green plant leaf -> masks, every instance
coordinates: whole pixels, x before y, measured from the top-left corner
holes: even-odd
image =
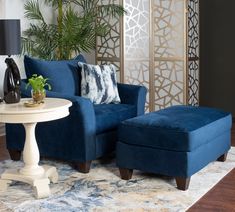
[[[51,90],[51,86],[47,81],[50,79],[46,78],[45,78],[41,75],[34,74],[28,79],[28,83],[26,85],[26,90],[30,85],[31,87],[34,91],[43,91],[47,86],[48,90]]]
[[[111,15],[111,17],[116,17],[116,18],[120,16],[121,16],[126,13],[125,9],[120,5],[114,4],[108,4],[106,5],[99,5],[97,9],[98,11],[98,15],[102,17],[109,15]]]
[[[54,6],[58,6],[58,0],[44,0],[44,2],[48,5]],[[69,3],[71,1],[67,0],[62,0],[62,3],[65,4]]]
[[[24,6],[25,13],[25,17],[28,19],[35,20],[37,20],[45,22],[41,12],[40,9],[38,1],[34,0],[31,0],[27,2]]]
[[[40,10],[39,0],[28,0],[25,5],[25,15],[29,20],[33,20],[28,29],[23,32],[22,41],[22,53],[26,53],[30,55],[45,59],[53,60],[70,59],[75,52],[77,54],[83,51],[89,52],[96,47],[96,36],[106,36],[110,31],[110,27],[108,22],[101,22],[99,17],[105,17],[107,21],[111,18],[116,18],[125,13],[125,11],[122,6],[115,4],[115,0],[111,4],[101,5],[99,0],[44,0],[43,2],[53,10],[57,16],[57,23],[47,24],[44,20],[43,16]]]

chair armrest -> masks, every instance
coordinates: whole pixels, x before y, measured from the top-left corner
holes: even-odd
[[[118,90],[121,101],[121,103],[126,104],[131,104],[136,106],[137,112],[137,116],[140,115],[144,114],[145,103],[146,101],[146,95],[147,91],[146,87],[142,86],[135,85],[125,84],[118,83]]]
[[[95,144],[96,128],[96,124],[94,108],[92,102],[88,99],[79,96],[75,96],[46,90],[46,96],[52,98],[61,98],[69,100],[72,102],[72,105],[69,109],[71,114],[63,120],[65,121],[64,125],[74,129],[69,130],[75,134],[67,135],[71,136],[70,140],[68,136],[68,146],[71,141],[71,145],[73,145],[74,152],[79,152],[78,156],[70,156],[75,160],[88,160],[92,157],[95,158]],[[21,91],[22,97],[31,97],[31,88],[25,89],[26,84],[24,80],[21,84]],[[43,125],[43,123],[40,124]]]
[[[95,114],[93,105],[91,101],[90,100],[83,97],[78,96],[74,96],[60,93],[51,91],[46,91],[46,95],[47,97],[56,98],[61,98],[69,100],[73,103],[72,108],[71,106],[70,111],[71,115],[77,116],[77,123],[79,123],[79,122],[83,125],[79,126],[85,129],[90,131],[88,132],[94,131],[95,133]]]
[[[73,104],[70,108],[70,112],[69,119],[70,119],[67,124],[69,126],[75,129],[70,131],[75,133],[73,136],[76,140],[72,143],[74,150],[73,152],[80,152],[72,159],[82,161],[82,160],[86,161],[90,160],[95,157],[96,151],[95,153],[96,148],[95,146],[96,126],[96,122],[94,108],[92,102],[88,99],[78,96],[72,96],[64,94],[59,93],[57,92],[47,91],[46,95],[48,96],[46,97],[62,98],[70,100]]]
[[[78,121],[83,123],[83,126],[90,128],[92,126],[94,126],[94,132],[95,130],[95,117],[94,108],[92,102],[88,99],[79,96],[75,96],[47,90],[46,92],[46,96],[48,97],[55,98],[61,98],[69,100],[73,103],[72,107],[70,107],[70,113],[73,113],[70,115],[74,115],[79,116],[79,120]],[[22,97],[31,97],[31,89],[30,87],[26,89],[26,80],[22,80],[21,83],[21,93]]]
[[[73,103],[73,106],[78,105],[82,110],[84,106],[88,111],[89,109],[90,108],[94,112],[93,105],[90,100],[84,98],[79,96],[70,95],[57,92],[46,90],[46,95],[47,97],[56,98],[61,98],[69,100]],[[26,89],[27,80],[26,79],[22,79],[24,80],[21,80],[21,96],[24,98],[30,98],[31,96],[31,88],[30,86]]]

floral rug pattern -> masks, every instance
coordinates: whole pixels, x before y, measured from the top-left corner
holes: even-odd
[[[59,174],[59,181],[55,184],[50,184],[51,196],[44,199],[35,199],[33,190],[31,186],[23,183],[17,182],[12,183],[6,192],[0,192],[0,211],[35,212],[41,211],[44,212],[52,211],[77,212],[86,212],[92,211],[96,212],[107,211],[120,211],[127,212],[131,211],[135,212],[148,211],[148,212],[155,211],[184,211],[192,205],[201,197],[231,170],[235,167],[235,148],[230,149],[226,162],[215,162],[211,163],[203,169],[191,177],[189,190],[185,191],[180,191],[176,189],[175,179],[169,177],[152,174],[148,174],[138,171],[134,171],[132,179],[128,181],[121,180],[119,176],[119,171],[115,165],[115,161],[93,161],[90,173],[86,174],[82,174],[77,172],[65,163],[48,160],[43,160],[40,164],[48,164],[56,166]],[[22,162],[14,162],[10,160],[0,162],[0,173],[9,168],[18,168],[23,165]]]

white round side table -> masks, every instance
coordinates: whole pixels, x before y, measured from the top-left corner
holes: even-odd
[[[65,117],[69,115],[69,107],[73,104],[69,101],[64,99],[52,98],[45,98],[44,103],[36,107],[25,107],[24,103],[31,99],[23,98],[19,103],[13,104],[6,104],[4,103],[0,104],[0,122],[7,123],[22,123],[25,129],[26,135],[24,147],[23,154],[24,167],[20,169],[16,170],[11,169],[7,170],[1,175],[0,184],[0,191],[6,191],[9,185],[13,181],[19,181],[27,183],[33,186],[35,190],[37,198],[42,198],[50,196],[50,190],[49,186],[50,182],[56,183],[58,180],[58,175],[57,171],[55,167],[46,165],[40,166],[38,165],[40,156],[38,147],[35,136],[35,128],[37,123],[59,119]]]

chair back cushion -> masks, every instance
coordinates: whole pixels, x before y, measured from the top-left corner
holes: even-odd
[[[51,61],[42,60],[34,58],[27,56],[24,57],[24,62],[26,74],[27,78],[29,78],[34,74],[41,75],[44,77],[49,78],[49,82],[52,88],[52,91],[58,92],[71,95],[80,95],[81,80],[81,76],[80,69],[77,64],[79,62],[86,62],[83,56],[82,55],[78,55],[77,57],[71,60]]]

